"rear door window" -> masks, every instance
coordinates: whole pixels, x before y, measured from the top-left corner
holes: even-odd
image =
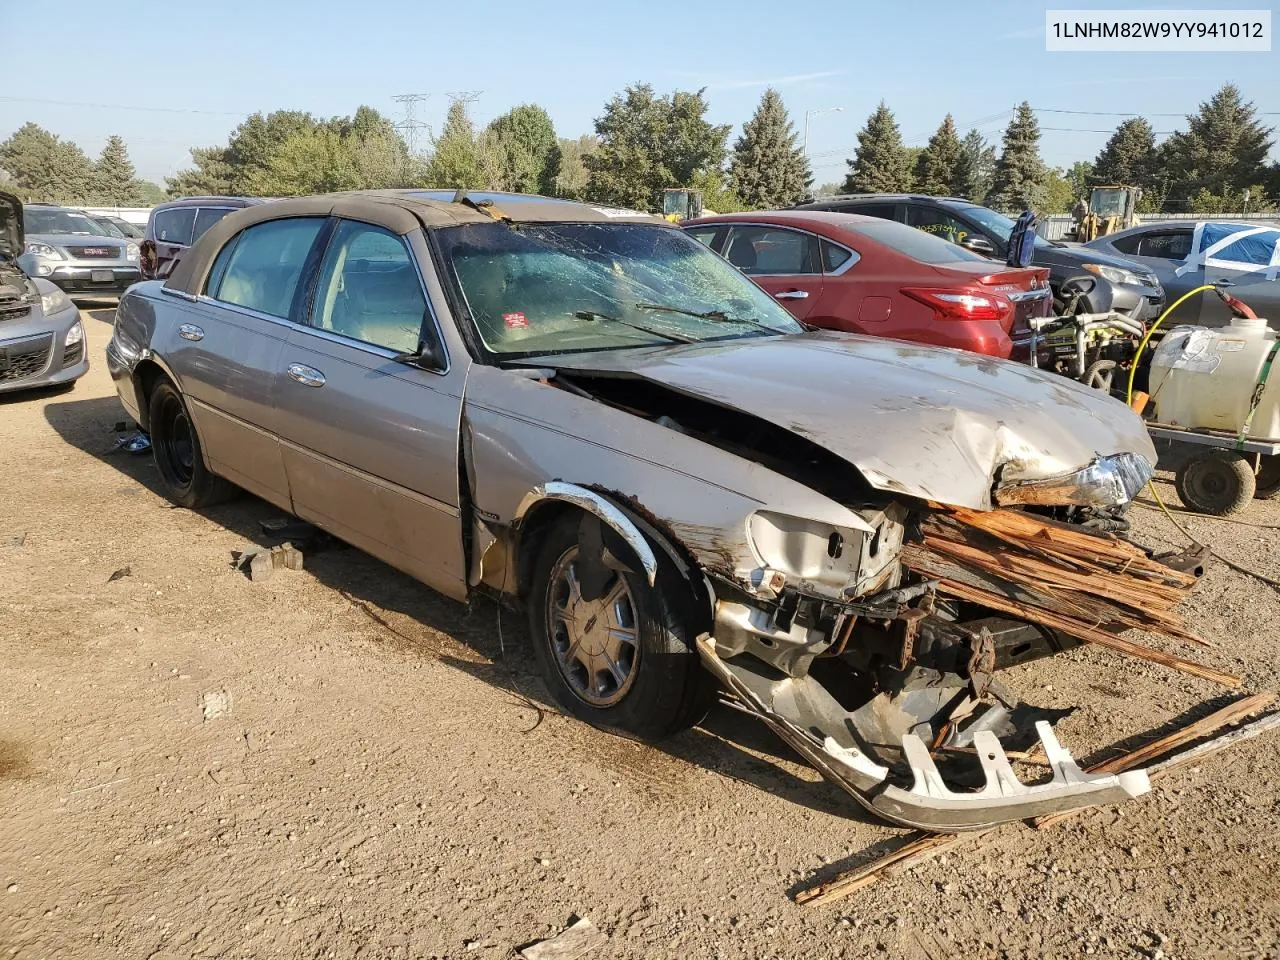
[[[801,231],[761,226],[743,226],[730,227],[724,254],[727,260],[748,275],[793,275],[822,273],[814,254],[815,238]]]
[[[153,225],[155,241],[185,246],[190,245],[196,212],[194,207],[179,207],[155,212]]]
[[[241,306],[280,318],[289,318],[300,278],[309,253],[326,220],[319,216],[268,221],[245,229],[232,242],[234,247],[220,252],[211,272],[211,278],[221,270],[216,289],[211,293],[217,300]],[[225,269],[220,263],[226,253]]]
[[[958,219],[936,208],[910,203],[906,208],[905,224],[954,244],[960,244],[972,232],[970,227]]]
[[[232,208],[198,208],[194,222],[194,228],[191,243],[199,239],[211,227],[223,217],[232,211]]]

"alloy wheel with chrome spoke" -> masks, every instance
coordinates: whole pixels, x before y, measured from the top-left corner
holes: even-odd
[[[609,707],[625,697],[638,672],[641,648],[636,605],[626,581],[621,574],[612,571],[601,596],[593,600],[584,599],[578,572],[577,547],[573,545],[558,558],[548,579],[547,633],[558,668],[575,695],[593,707]]]

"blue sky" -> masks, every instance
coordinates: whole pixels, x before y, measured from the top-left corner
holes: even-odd
[[[95,153],[112,132],[125,137],[140,175],[159,180],[188,165],[188,146],[220,144],[246,113],[292,107],[328,117],[369,104],[400,120],[396,93],[431,93],[419,116],[438,131],[452,91],[482,91],[472,107],[479,124],[524,101],[542,104],[563,137],[589,132],[605,101],[628,84],[648,81],[661,91],[707,87],[712,121],[741,126],[767,84],[780,90],[799,131],[805,110],[844,108],[812,118],[810,148],[818,183],[840,178],[865,117],[883,97],[895,112],[908,145],[923,145],[947,111],[997,142],[1015,103],[1026,98],[1037,109],[1147,114],[1159,132],[1174,129],[1227,79],[1237,83],[1272,125],[1280,126],[1280,53],[1045,53],[1043,36],[1045,4],[911,0],[807,8],[755,0],[700,2],[581,0],[438,5],[418,0],[386,0],[362,5],[311,0],[185,0],[111,10],[79,0],[49,5],[0,0],[0,34],[7,38],[0,98],[0,140],[29,119]],[[1041,112],[1043,157],[1053,166],[1093,157],[1121,117]],[[1122,7],[1077,0],[1052,7]],[[1023,79],[1011,79],[1019,62]]]

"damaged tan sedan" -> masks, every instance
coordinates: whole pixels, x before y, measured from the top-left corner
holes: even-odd
[[[646,214],[532,197],[414,191],[341,194],[275,202],[232,213],[212,228],[165,280],[134,285],[121,301],[107,358],[125,408],[151,434],[158,471],[173,502],[199,509],[242,487],[461,601],[480,592],[526,607],[535,651],[548,687],[562,707],[586,721],[651,740],[696,724],[721,689],[769,723],[870,809],[895,822],[950,831],[1124,798],[1146,790],[1145,774],[1084,775],[1055,741],[1046,714],[1014,701],[990,673],[1073,645],[1068,637],[978,605],[945,597],[902,561],[925,519],[949,508],[1019,506],[1075,524],[1109,525],[1150,476],[1155,453],[1139,419],[1120,403],[1061,378],[977,355],[804,329],[762,290],[679,229]],[[1029,785],[1015,777],[999,740],[1027,747],[1040,738],[1054,777]],[[942,774],[933,758],[944,750],[961,759]]]

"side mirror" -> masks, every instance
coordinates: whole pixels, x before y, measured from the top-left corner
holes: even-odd
[[[420,340],[418,347],[415,351],[398,354],[394,359],[395,362],[434,372],[440,371],[443,367],[443,357],[436,344],[425,340]]]
[[[961,242],[961,246],[973,252],[986,256],[996,256],[996,250],[993,244],[984,237],[970,234],[966,236]]]

